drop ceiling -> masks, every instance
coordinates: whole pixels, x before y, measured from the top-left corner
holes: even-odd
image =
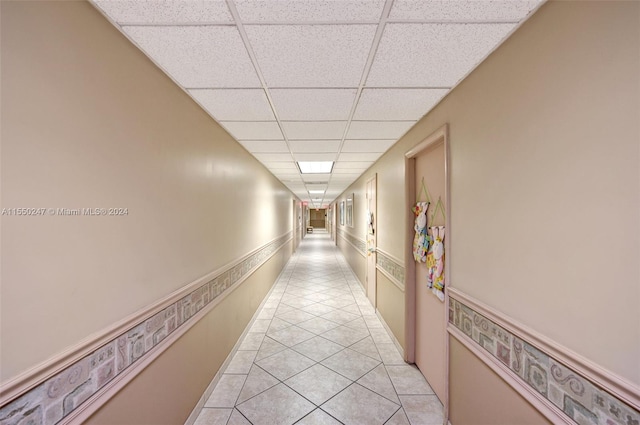
[[[337,197],[521,24],[544,0],[135,0],[93,0],[94,5],[268,169],[302,200],[314,207],[324,207]],[[335,161],[331,174],[301,174],[296,161]]]

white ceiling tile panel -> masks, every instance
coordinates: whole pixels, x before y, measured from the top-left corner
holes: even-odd
[[[355,178],[361,174],[369,168],[367,167],[355,167],[352,169],[338,169],[333,172],[333,176],[332,180],[344,179],[345,178],[351,178],[351,177]]]
[[[265,166],[273,172],[279,171],[295,173],[299,172],[298,168],[292,159],[288,161],[261,161]]]
[[[397,141],[394,139],[390,139],[388,140],[345,140],[342,150],[342,152],[378,152],[383,153],[393,145]]]
[[[286,143],[283,141],[255,140],[257,141],[239,141],[249,152],[254,153],[285,153],[289,152],[289,150]]]
[[[385,29],[366,84],[371,87],[452,87],[485,58],[509,33],[516,24],[388,24]]]
[[[505,20],[518,21],[522,19],[542,1],[511,0],[444,0],[395,0],[389,16],[390,19],[409,20],[454,21],[463,21],[468,22]]]
[[[228,130],[232,136],[238,140],[282,140],[283,136],[277,123],[275,122],[239,122],[221,121],[220,124]]]
[[[358,102],[357,108],[354,115],[354,120],[418,120],[423,116],[441,99],[448,93],[448,89],[364,89]]]
[[[301,182],[301,179],[299,174],[289,174],[273,173],[276,177],[282,180],[287,182],[287,184],[294,182]]]
[[[340,140],[289,140],[289,144],[293,153],[337,153],[340,146]]]
[[[378,21],[384,6],[385,0],[234,0],[241,19],[246,22],[313,22]]]
[[[303,173],[302,178],[305,182],[326,182],[330,179],[330,174],[304,174]]]
[[[358,153],[341,153],[338,159],[340,162],[349,161],[375,161],[382,155],[381,153],[362,152]]]
[[[334,164],[334,169],[333,167],[334,172],[338,170],[365,169],[372,165],[373,161],[339,161]]]
[[[270,92],[278,115],[281,120],[295,120],[299,121],[312,120],[316,121],[325,120],[347,120],[358,90],[354,89],[271,89]]]
[[[306,187],[309,190],[326,190],[327,186],[326,184],[319,185],[313,184],[307,184]]]
[[[299,153],[294,155],[294,159],[297,161],[335,161],[337,154],[333,153]]]
[[[313,122],[291,121],[289,122],[283,121],[282,124],[286,133],[288,138],[294,140],[312,140],[329,139],[340,140],[343,136],[346,125],[346,121],[323,121]]]
[[[246,25],[245,28],[262,73],[269,87],[358,87],[376,29],[376,25],[262,25],[258,26]]]
[[[291,159],[291,154],[287,153],[255,153],[253,154],[258,160],[263,161],[286,161]]]
[[[232,121],[236,120],[247,121],[276,121],[263,89],[195,89],[188,92],[218,121]]]
[[[188,88],[229,87],[261,87],[260,82],[236,27],[230,26],[124,26],[123,31],[128,35],[152,58],[181,85]]]
[[[398,139],[415,124],[415,121],[352,121],[346,138],[353,139]]]
[[[141,0],[130,0],[126,1],[112,0],[93,0],[112,20],[121,24],[134,23],[190,23],[213,22],[228,23],[234,21],[227,7],[226,2],[218,0],[155,0],[151,1]]]

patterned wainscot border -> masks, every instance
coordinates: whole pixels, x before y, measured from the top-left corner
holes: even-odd
[[[341,237],[342,237],[352,244],[361,254],[366,256],[367,251],[366,246],[366,241],[360,239],[352,235],[341,229],[339,229],[339,233]]]
[[[246,275],[256,270],[259,265],[281,247],[290,237],[289,233],[269,243],[236,265],[226,270],[207,283],[88,355],[11,402],[0,408],[0,425],[52,425],[57,423],[69,414],[111,380],[141,358],[170,334]]]
[[[405,277],[405,270],[403,266],[399,264],[394,260],[379,250],[378,249],[376,261],[377,266],[383,270],[395,279],[398,284],[404,287]]]
[[[469,337],[494,357],[507,366],[527,384],[559,408],[569,417],[580,425],[640,425],[640,412],[599,387],[584,377],[510,332],[450,296],[449,322]]]

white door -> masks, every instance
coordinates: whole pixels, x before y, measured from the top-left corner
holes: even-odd
[[[367,221],[366,231],[367,235],[366,239],[367,243],[367,258],[366,289],[367,295],[372,305],[376,308],[376,294],[377,290],[376,283],[376,255],[377,237],[376,233],[377,223],[376,195],[377,181],[377,177],[375,176],[366,182]]]

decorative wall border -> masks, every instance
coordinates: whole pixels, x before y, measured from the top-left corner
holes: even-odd
[[[362,255],[366,257],[367,250],[366,249],[366,241],[363,240],[347,232],[342,229],[338,228],[338,232],[339,236],[346,240],[349,243]]]
[[[469,297],[450,287],[449,296],[449,325],[455,327],[449,332],[466,345],[472,344],[489,354],[488,358],[506,368],[512,377],[516,376],[516,382],[524,386],[539,399],[547,404],[547,409],[555,414],[566,416],[556,418],[566,423],[578,423],[582,425],[640,425],[640,408],[637,403],[640,394],[626,383],[564,349],[564,355],[559,350],[560,346],[556,344],[553,348],[531,332],[521,332],[508,326],[512,321],[505,317],[501,318],[496,317],[496,312],[472,301]]]
[[[381,249],[377,248],[376,251],[377,255],[376,260],[376,268],[380,271],[396,285],[400,290],[405,291],[405,269],[401,262]]]
[[[0,425],[15,425],[25,423],[37,425],[53,425],[75,416],[81,405],[91,398],[92,400],[112,383],[140,365],[147,364],[160,353],[160,345],[170,346],[176,335],[184,332],[206,314],[206,310],[223,298],[267,261],[292,238],[292,232],[288,232],[255,250],[236,261],[175,292],[165,299],[132,316],[139,320],[128,320],[128,326],[116,325],[120,332],[113,338],[114,330],[109,330],[91,340],[102,342],[99,346],[86,342],[72,350],[75,358],[65,353],[3,385],[0,403]]]

